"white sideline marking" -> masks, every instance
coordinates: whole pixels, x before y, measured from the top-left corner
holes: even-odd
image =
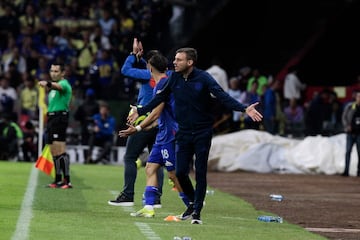
[[[29,226],[31,221],[32,216],[33,218],[32,211],[32,205],[35,193],[36,185],[37,187],[38,173],[39,171],[33,165],[32,169],[28,182],[28,183],[22,204],[19,217],[17,223],[15,231],[12,237],[12,240],[23,240],[28,239]]]
[[[146,238],[146,239],[155,240],[161,240],[161,239],[151,228],[147,223],[137,222],[135,222],[135,224],[143,234]]]
[[[352,229],[336,228],[305,228],[306,230],[314,232],[329,232],[334,233],[338,232],[351,233],[360,233],[360,229]]]

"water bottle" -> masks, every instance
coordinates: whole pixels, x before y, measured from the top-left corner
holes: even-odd
[[[208,195],[214,195],[214,190],[207,190],[206,193]]]
[[[282,217],[276,216],[259,216],[257,219],[260,221],[266,222],[270,222],[283,223],[283,221]]]
[[[173,240],[182,240],[182,238],[178,236],[174,236]]]
[[[271,200],[275,201],[279,201],[279,202],[283,200],[284,199],[282,195],[276,194],[271,194],[269,195],[271,199]]]

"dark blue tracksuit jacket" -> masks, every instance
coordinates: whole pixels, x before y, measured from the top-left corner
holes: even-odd
[[[168,78],[168,82],[163,89],[158,91],[153,99],[145,106],[138,110],[139,115],[149,112],[160,103],[166,101],[171,92],[174,94],[175,104],[175,114],[179,127],[179,131],[190,132],[188,131],[195,133],[207,129],[212,128],[214,122],[211,103],[213,100],[210,94],[211,93],[224,105],[231,110],[244,112],[246,107],[246,106],[229,96],[218,84],[213,77],[205,71],[196,68],[195,67],[187,79],[183,78],[182,74],[175,72]]]

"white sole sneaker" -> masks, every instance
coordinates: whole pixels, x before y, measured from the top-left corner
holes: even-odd
[[[162,206],[161,204],[160,204],[154,204],[153,207],[158,209],[163,207]]]
[[[129,207],[134,206],[134,202],[118,202],[120,203],[116,202],[108,201],[108,204],[114,206],[120,206]]]

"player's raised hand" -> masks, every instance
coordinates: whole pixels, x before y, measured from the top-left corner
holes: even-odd
[[[137,54],[139,50],[138,41],[138,39],[136,38],[133,39],[132,52],[135,54]]]
[[[136,55],[139,60],[143,55],[144,51],[143,49],[142,42],[140,41],[138,41],[138,51]]]
[[[137,111],[137,107],[132,105],[130,105],[131,110],[130,111],[128,116],[127,119],[128,124],[129,124],[133,125],[135,121],[138,117],[139,116]]]

